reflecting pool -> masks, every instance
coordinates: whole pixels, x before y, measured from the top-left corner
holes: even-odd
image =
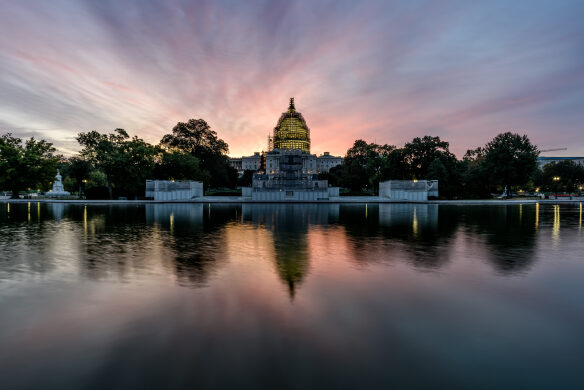
[[[0,204],[0,388],[165,388],[235,388],[264,389],[429,387],[438,388],[581,388],[584,363],[584,278],[582,204],[542,205],[459,206],[398,204],[364,205],[271,204],[218,205],[214,204],[90,205],[44,204],[34,203]]]

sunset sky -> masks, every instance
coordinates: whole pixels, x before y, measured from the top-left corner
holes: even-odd
[[[568,151],[545,155],[584,156],[584,1],[545,0],[461,1],[313,1],[156,1],[62,0],[22,1],[0,0],[0,132],[47,139],[55,144],[61,153],[71,154],[79,149],[74,137],[79,131],[110,131],[119,127],[154,144],[179,121],[203,117],[230,146],[230,156],[247,155],[265,148],[266,140],[292,96],[311,129],[312,152],[344,155],[355,139],[401,146],[415,136],[434,135],[450,142],[451,150],[461,157],[467,149],[483,145],[498,133],[509,130],[525,134],[541,148],[568,147]]]

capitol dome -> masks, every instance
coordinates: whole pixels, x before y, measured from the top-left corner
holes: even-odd
[[[274,129],[273,142],[274,149],[295,150],[299,150],[310,154],[310,131],[302,115],[295,110],[294,102],[294,98],[291,98],[289,107],[287,112],[283,113],[279,120],[277,125]]]

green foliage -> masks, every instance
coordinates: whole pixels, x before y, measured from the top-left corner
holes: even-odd
[[[159,148],[151,145],[136,136],[131,139],[124,129],[116,129],[114,133],[102,134],[96,131],[85,133],[79,133],[77,140],[83,147],[80,155],[91,163],[94,169],[102,171],[106,177],[109,198],[113,199],[113,190],[115,186],[117,194],[127,196],[140,195],[144,192],[145,180],[153,176],[157,160],[161,152]]]
[[[202,181],[209,180],[208,172],[201,170],[199,166],[199,160],[191,154],[179,150],[175,151],[163,151],[161,160],[156,169],[156,177],[161,180],[193,180]]]
[[[98,170],[94,170],[89,173],[88,177],[87,182],[84,187],[84,195],[89,199],[103,199],[109,196],[107,184],[107,179],[106,174]]]
[[[331,184],[349,188],[353,191],[360,191],[366,188],[373,189],[377,188],[385,162],[388,157],[396,148],[391,145],[378,145],[374,143],[368,143],[363,140],[356,140],[353,146],[348,150],[342,166],[331,168],[330,175]]]
[[[353,147],[348,150],[342,166],[331,169],[330,180],[331,184],[351,189],[353,191],[360,191],[366,188],[377,190],[380,181],[391,180],[436,179],[440,181],[441,192],[447,196],[451,196],[460,190],[460,174],[455,156],[448,150],[449,144],[438,137],[426,136],[422,138],[414,138],[412,142],[399,149],[391,145],[379,145],[361,140],[355,141]]]
[[[88,190],[91,189],[103,187],[103,188],[107,187],[107,178],[106,174],[101,171],[97,170],[92,170],[94,171],[91,171],[88,177],[88,181],[86,187]]]
[[[432,163],[438,164],[437,159],[443,165],[445,169],[453,170],[456,162],[456,158],[449,150],[449,143],[441,140],[439,137],[425,136],[422,138],[416,137],[410,142],[405,144],[403,151],[404,159],[408,166],[413,179],[429,179],[428,174],[429,168]]]
[[[59,166],[61,173],[64,178],[63,182],[65,189],[71,192],[79,192],[80,196],[83,193],[84,187],[92,168],[90,161],[77,156],[75,156],[61,162]],[[74,187],[67,187],[72,185],[73,181],[75,183]],[[69,178],[72,181],[68,181]]]
[[[382,164],[380,171],[380,181],[393,180],[406,180],[411,179],[410,168],[405,158],[405,154],[404,149],[394,149],[383,159]]]
[[[412,142],[406,143],[403,149],[403,157],[409,169],[412,179],[433,180],[438,180],[440,188],[440,195],[450,198],[455,196],[461,192],[461,177],[456,156],[449,151],[449,143],[440,139],[439,137],[425,136],[421,138],[417,137],[412,140]]]
[[[450,176],[450,173],[440,158],[435,158],[432,162],[428,167],[427,173],[425,177],[430,180],[438,180],[443,182],[448,180]]]
[[[67,176],[62,182],[65,190],[70,192],[72,193],[78,191],[79,187],[77,181],[73,178],[69,176]]]
[[[509,188],[530,184],[536,166],[537,148],[530,143],[527,137],[509,133],[505,133],[497,136],[484,147],[468,151],[460,162],[449,150],[449,143],[437,137],[425,136],[421,138],[417,137],[400,148],[387,145],[379,145],[358,139],[347,152],[343,165],[331,169],[328,182],[332,185],[348,188],[353,192],[359,192],[366,188],[377,188],[379,182],[389,180],[439,180],[440,197],[490,198],[490,191],[501,191],[506,184]],[[574,179],[569,183],[577,183]]]
[[[164,135],[160,143],[163,148],[170,151],[180,151],[188,153],[195,157],[199,160],[199,165],[202,170],[207,172],[204,183],[208,187],[210,186],[214,188],[225,187],[234,187],[237,181],[237,171],[229,165],[228,146],[226,142],[218,138],[216,132],[211,129],[207,122],[202,119],[191,119],[186,122],[180,122],[173,128],[172,133]]]
[[[19,191],[31,188],[41,188],[47,191],[56,174],[57,164],[59,159],[55,154],[55,149],[52,144],[43,140],[37,140],[30,138],[23,143],[21,139],[13,137],[10,133],[0,136],[0,188],[11,189],[13,198],[17,198]]]
[[[498,190],[507,186],[510,191],[513,187],[522,186],[528,183],[537,168],[537,157],[539,153],[536,146],[532,144],[526,135],[521,136],[510,132],[506,132],[498,135],[491,141],[487,144],[483,150],[484,154],[481,161],[483,172],[488,175],[489,182],[492,188],[496,185]]]
[[[572,161],[560,161],[546,164],[543,168],[538,170],[535,176],[535,184],[540,187],[542,191],[563,192],[580,192],[580,186],[584,185],[584,167]]]

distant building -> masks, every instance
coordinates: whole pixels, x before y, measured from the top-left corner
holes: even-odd
[[[273,135],[268,138],[268,151],[263,153],[255,152],[253,156],[236,157],[230,159],[231,166],[238,170],[238,174],[242,175],[245,170],[252,170],[258,172],[262,171],[266,174],[273,174],[278,173],[281,151],[288,151],[295,150],[302,157],[302,172],[305,174],[314,174],[328,172],[333,167],[342,164],[342,158],[338,156],[332,156],[327,152],[318,157],[314,154],[310,154],[310,131],[302,114],[296,111],[293,98],[291,98],[288,110],[281,115],[273,131]]]
[[[265,153],[265,166],[261,163],[253,177],[252,186],[242,189],[242,195],[253,200],[266,201],[302,201],[325,200],[332,196],[338,196],[338,188],[329,188],[327,180],[318,180],[319,164],[319,158],[315,155],[310,153],[310,131],[302,115],[296,111],[293,98],[291,98],[288,111],[282,114],[274,130],[272,140],[274,148]],[[322,169],[330,169],[334,161],[341,160],[327,154],[321,165]],[[242,169],[244,168],[246,157],[242,157]]]
[[[334,167],[342,164],[342,157],[338,156],[331,156],[329,152],[324,152],[324,154],[318,157],[316,161],[317,165],[317,173],[329,173],[330,169]]]
[[[165,201],[170,200],[188,200],[203,196],[203,183],[196,181],[175,181],[153,180],[146,180],[146,198],[150,198],[154,200],[161,200]]]
[[[577,164],[584,166],[584,157],[539,157],[537,158],[538,166],[541,168],[546,165],[553,162],[570,161],[572,161]]]
[[[230,157],[230,166],[236,169],[240,175],[243,173],[242,164],[242,157]]]

